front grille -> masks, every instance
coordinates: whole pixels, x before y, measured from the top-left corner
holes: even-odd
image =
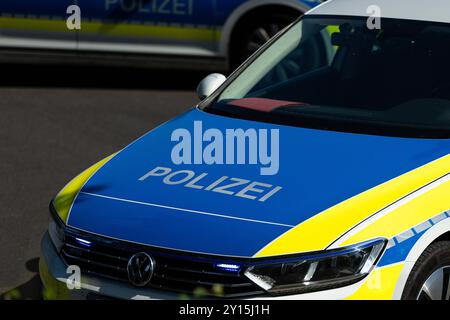
[[[68,265],[78,265],[84,274],[103,277],[121,281],[128,282],[127,264],[132,255],[139,252],[144,252],[152,256],[155,261],[155,269],[150,282],[146,287],[202,297],[212,296],[226,298],[234,298],[252,295],[263,294],[263,291],[239,272],[222,270],[215,267],[219,263],[231,263],[226,260],[219,260],[208,257],[202,257],[166,250],[154,249],[121,241],[113,240],[82,233],[72,230],[66,229],[65,243],[61,252],[62,257]],[[90,242],[88,246],[76,239],[82,239]]]

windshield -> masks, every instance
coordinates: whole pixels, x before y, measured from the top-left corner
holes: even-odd
[[[381,19],[381,29],[368,29],[367,18],[356,18],[307,16],[295,24],[270,46],[263,51],[252,63],[237,75],[205,110],[230,116],[284,124],[333,130],[399,136],[430,137],[450,137],[450,26],[446,24],[390,19]]]

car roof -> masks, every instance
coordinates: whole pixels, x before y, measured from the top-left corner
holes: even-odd
[[[404,19],[426,21],[450,23],[450,0],[435,0],[431,1],[417,0],[330,0],[312,9],[306,15],[326,15],[349,16],[369,16],[368,7],[375,5],[381,9],[381,17],[388,18]]]

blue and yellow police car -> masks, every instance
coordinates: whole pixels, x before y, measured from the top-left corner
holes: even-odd
[[[253,299],[397,299],[448,300],[450,295],[450,102],[450,21],[448,0],[437,0],[424,12],[421,0],[378,0],[376,7],[371,0],[331,0],[313,9],[270,41],[228,78],[215,73],[203,80],[198,89],[202,101],[194,108],[148,133],[125,148],[92,166],[68,183],[51,202],[52,222],[42,241],[41,278],[51,297],[82,298],[164,299],[209,297]]]
[[[28,60],[50,62],[71,62],[96,61],[118,63],[148,64],[155,66],[169,60],[164,66],[176,66],[188,68],[224,68],[228,65],[235,67],[279,31],[298,17],[320,2],[319,0],[128,0],[49,0],[42,1],[23,0],[3,0],[0,4],[0,59],[5,60],[21,61]],[[74,14],[78,14],[79,22],[72,28],[69,24]]]

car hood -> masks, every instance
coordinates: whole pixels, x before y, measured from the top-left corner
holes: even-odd
[[[201,253],[228,256],[251,257],[271,242],[296,226],[329,208],[374,187],[448,154],[450,150],[449,140],[417,139],[375,136],[276,125],[224,117],[194,109],[151,131],[124,149],[103,165],[84,185],[73,203],[67,222],[73,228],[103,236],[152,246]],[[204,131],[210,128],[220,129],[223,133],[227,129],[279,129],[279,172],[275,175],[261,176],[260,165],[175,165],[171,158],[172,149],[176,143],[171,141],[173,131],[180,128],[192,129],[195,121],[201,121]],[[228,193],[213,192],[205,187],[223,176],[242,179],[249,182],[258,182],[281,188],[265,201],[236,196],[246,185],[230,188]],[[184,184],[170,185],[163,181],[163,177],[141,178],[157,166],[174,170],[192,170],[196,177],[204,173],[204,178],[196,184],[204,187],[188,187]],[[297,240],[306,242],[311,240],[306,238]]]

